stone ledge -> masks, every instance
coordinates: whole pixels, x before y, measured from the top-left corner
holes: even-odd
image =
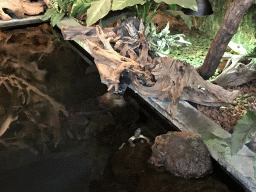
[[[11,27],[24,25],[33,24],[39,23],[43,23],[43,20],[42,22],[41,17],[44,15],[38,15],[36,16],[26,16],[25,18],[21,19],[14,19],[7,21],[0,20],[0,28]]]

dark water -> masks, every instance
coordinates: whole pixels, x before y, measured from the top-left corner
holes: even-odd
[[[101,84],[99,75],[96,69],[84,61],[68,43],[61,42],[54,52],[46,57],[42,57],[39,64],[40,68],[47,70],[46,83],[49,95],[59,102],[62,103],[71,114],[67,119],[63,120],[62,125],[63,129],[72,127],[72,133],[74,137],[72,139],[65,135],[62,143],[56,148],[48,146],[47,151],[36,148],[41,154],[35,157],[29,149],[22,152],[15,150],[11,153],[3,152],[0,158],[0,191],[7,192],[18,192],[22,191],[35,192],[69,192],[90,191],[90,187],[96,185],[99,187],[91,191],[105,191],[104,187],[100,187],[100,179],[102,179],[105,169],[109,164],[109,158],[113,152],[118,150],[122,143],[127,142],[128,138],[132,136],[137,128],[142,128],[142,133],[153,141],[155,136],[166,133],[168,131],[174,131],[175,127],[169,123],[135,94],[131,90],[127,90],[124,97],[114,99],[104,97],[108,88],[105,85]],[[214,172],[213,177],[217,178],[223,183],[228,184],[230,191],[245,191],[224,172],[216,162],[214,162]],[[114,104],[113,101],[124,101],[127,103],[124,107]],[[129,191],[122,187],[116,187],[112,191]],[[106,124],[104,131],[99,127]],[[101,134],[95,134],[100,131]],[[109,177],[114,176],[110,174]]]
[[[157,123],[157,121],[143,110],[138,108],[138,104],[133,101],[130,97],[126,96],[127,103],[132,102],[123,110],[116,111],[112,109],[112,103],[109,104],[107,98],[101,98],[101,105],[98,97],[104,95],[107,91],[106,85],[101,84],[100,77],[97,70],[84,61],[70,44],[64,41],[55,46],[55,51],[46,56],[42,56],[38,62],[38,68],[47,70],[46,83],[48,94],[57,101],[63,104],[70,113],[70,116],[62,122],[63,129],[71,127],[79,131],[72,133],[75,138],[71,139],[65,134],[62,142],[55,148],[50,144],[45,147],[40,148],[31,141],[30,150],[22,149],[14,149],[10,151],[0,151],[0,191],[8,192],[23,191],[44,192],[89,191],[90,180],[100,178],[108,161],[108,157],[116,150],[134,134],[134,130],[141,126],[158,127],[158,131],[149,131],[147,135],[153,139],[158,134],[166,133],[168,129]],[[94,127],[97,129],[106,123],[112,123],[113,126],[118,125],[121,130],[114,130],[113,134],[115,138],[103,135],[104,139],[104,143],[99,142],[99,138],[96,138]],[[19,125],[12,125],[5,135],[12,134],[11,132],[19,129]],[[33,154],[32,148],[38,151],[39,155]],[[90,132],[86,136],[85,127]],[[147,127],[142,130],[149,130]],[[129,128],[130,123],[133,127]]]

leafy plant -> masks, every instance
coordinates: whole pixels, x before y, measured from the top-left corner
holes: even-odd
[[[172,47],[175,47],[186,46],[192,43],[185,41],[183,37],[186,35],[182,34],[178,34],[172,35],[171,34],[169,30],[169,21],[166,26],[161,32],[157,34],[156,32],[156,28],[152,22],[151,25],[151,31],[145,32],[149,35],[147,35],[147,39],[151,45],[151,48],[155,51],[156,55],[161,56],[167,56],[171,53]]]
[[[72,5],[72,9],[70,15],[71,17],[75,17],[79,14],[84,14],[87,10],[87,26],[90,26],[104,17],[111,11],[123,10],[123,9],[134,6],[134,7],[137,12],[137,16],[144,19],[144,24],[146,27],[157,13],[157,9],[161,2],[164,2],[168,4],[175,4],[176,6],[180,6],[194,10],[197,10],[197,5],[196,0],[154,0],[101,0],[97,1],[93,0],[50,0],[52,8],[48,9],[44,15],[41,19],[44,21],[50,19],[52,26],[55,26],[67,13],[67,8]],[[177,13],[172,14],[180,15],[188,26],[190,27],[192,22],[190,17],[183,14],[176,10]],[[113,18],[109,18],[101,23],[102,26],[106,26],[107,21],[113,21],[113,19],[121,19],[114,14]],[[153,2],[158,3],[153,12],[149,17],[149,12],[152,8]]]
[[[215,36],[221,25],[223,21],[224,16],[228,8],[233,1],[234,0],[221,0],[213,1],[215,0],[210,0],[210,2],[214,11],[214,13],[213,14],[206,17],[194,17],[193,20],[193,26],[201,31],[205,32],[212,38]],[[254,26],[253,15],[255,14],[256,4],[253,4],[246,12],[246,13],[241,21],[239,25],[239,27],[235,35],[233,36],[231,41],[238,44],[242,44],[244,48],[248,51],[249,51],[253,50],[256,45],[256,39],[255,34],[256,26]],[[223,5],[221,6],[218,5]]]
[[[75,17],[80,14],[86,13],[87,9],[89,8],[92,1],[93,0],[76,0],[73,5],[72,8],[70,15],[70,16]]]
[[[256,116],[254,112],[250,110],[248,110],[244,116],[239,120],[234,128],[231,140],[231,155],[235,155],[244,145],[245,144],[251,141],[252,137],[256,134]],[[256,178],[256,156],[255,154],[254,161],[254,167],[255,173],[254,177]]]
[[[192,17],[183,13],[182,11],[172,10],[167,10],[163,12],[167,15],[170,15],[176,17],[176,16],[180,16],[188,27],[191,28],[192,24]]]
[[[143,11],[140,16],[147,20],[147,22],[150,18],[149,16],[148,18],[148,13],[152,5],[153,1],[153,0],[111,0],[100,0],[96,2],[92,2],[90,7],[87,12],[87,20],[86,22],[88,26],[92,25],[100,19],[104,17],[112,10],[112,11],[121,10],[128,7],[139,5],[144,5],[145,3],[145,8],[143,8]],[[166,2],[164,3],[171,4],[176,4],[183,7],[192,9],[197,11],[197,5],[196,0],[154,0],[157,3]]]
[[[147,0],[142,7],[142,5],[135,5],[135,6],[137,13],[138,18],[141,19],[143,18],[144,20],[144,25],[146,29],[147,27],[151,21],[152,19],[158,12],[157,10],[160,4],[157,5],[150,16],[149,17],[149,13],[152,7],[153,3],[153,1]]]
[[[176,4],[170,4],[172,5],[168,5],[170,11],[171,10],[177,11],[179,8],[180,7]]]
[[[54,26],[58,23],[57,22],[61,20],[67,13],[67,9],[69,6],[73,6],[72,7],[70,15],[71,17],[75,17],[79,14],[87,13],[86,12],[89,7],[90,7],[91,3],[94,0],[51,0],[50,2],[52,6],[52,8],[48,9],[45,13],[43,17],[41,19],[44,21],[50,19],[51,25]]]
[[[44,22],[45,21],[49,19],[50,19],[51,25],[54,26],[56,25],[58,21],[59,21],[64,17],[67,12],[67,7],[72,5],[74,0],[51,0],[50,2],[52,6],[52,8],[48,9],[45,13],[43,17],[41,18]]]
[[[254,112],[250,110],[248,110],[244,116],[239,120],[234,128],[234,131],[232,135],[231,142],[231,154],[233,155],[237,153],[244,145],[246,143],[250,142],[252,137],[252,136],[256,134],[256,116]]]

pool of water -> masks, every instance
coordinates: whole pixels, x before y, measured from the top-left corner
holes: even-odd
[[[57,40],[53,52],[45,54],[38,53],[30,55],[29,62],[36,61],[40,70],[47,71],[44,82],[33,82],[33,78],[26,80],[36,86],[36,83],[43,84],[45,93],[59,103],[64,106],[69,115],[65,116],[65,114],[48,111],[49,105],[42,105],[43,110],[36,107],[22,106],[27,107],[11,125],[1,138],[6,142],[12,141],[17,144],[8,146],[0,145],[0,191],[9,192],[21,191],[42,192],[117,191],[134,191],[129,182],[123,184],[112,172],[113,155],[123,143],[127,145],[128,140],[138,128],[142,128],[142,133],[153,142],[156,136],[177,129],[172,125],[131,90],[127,90],[124,96],[118,96],[107,92],[107,87],[100,82],[100,77],[95,67],[87,63],[70,43],[62,40]],[[165,178],[158,181],[164,186],[168,180],[178,183],[192,183],[197,182],[201,185],[205,181],[218,181],[221,186],[226,185],[230,191],[246,191],[213,160],[214,173],[202,181],[196,180],[186,180],[162,175],[156,178]],[[17,137],[20,132],[25,133],[28,126],[32,130],[37,130],[31,135]],[[34,113],[39,113],[38,120],[32,118]],[[49,126],[56,127],[56,123],[60,128],[49,128]],[[136,177],[135,183],[141,179]],[[149,172],[153,175],[159,173]],[[49,121],[49,113],[52,114]]]

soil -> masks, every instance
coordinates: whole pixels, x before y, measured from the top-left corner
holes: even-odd
[[[231,89],[235,90],[239,90],[241,92],[241,96],[240,96],[234,100],[233,104],[227,105],[229,106],[217,107],[209,107],[200,105],[196,105],[196,108],[205,115],[216,123],[218,124],[224,129],[229,132],[231,132],[238,121],[246,112],[249,108],[249,104],[256,102],[256,81],[253,81],[246,84],[233,88]]]

